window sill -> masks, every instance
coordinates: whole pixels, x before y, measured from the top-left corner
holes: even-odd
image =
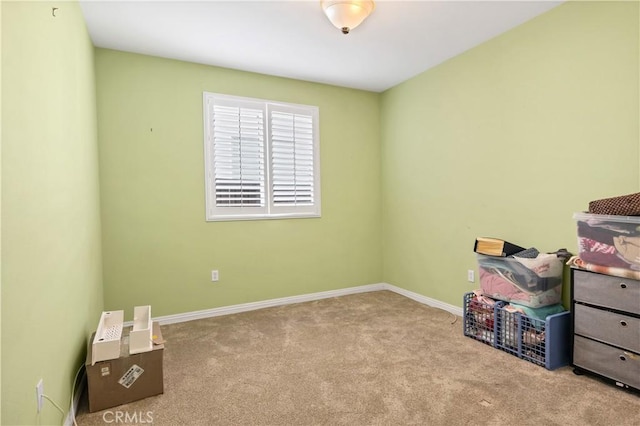
[[[242,221],[259,220],[289,219],[297,219],[318,218],[322,217],[320,213],[303,213],[305,214],[298,213],[294,214],[290,213],[280,214],[256,215],[233,215],[225,216],[219,215],[215,217],[210,217],[206,218],[207,223],[208,222]]]

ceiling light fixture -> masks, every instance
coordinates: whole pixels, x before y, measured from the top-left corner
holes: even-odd
[[[321,0],[321,6],[328,18],[334,26],[341,30],[343,34],[348,34],[353,29],[359,25],[372,13],[375,8],[375,4],[373,0]]]

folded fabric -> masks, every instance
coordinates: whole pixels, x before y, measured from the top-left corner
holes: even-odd
[[[618,215],[631,216],[640,215],[640,193],[634,193],[632,194],[620,196],[597,200],[589,202],[589,213],[605,215]]]
[[[598,227],[592,227],[586,222],[578,221],[577,231],[578,237],[591,239],[608,245],[613,245],[613,238],[622,234],[611,230],[605,229]]]
[[[580,258],[585,262],[596,265],[610,266],[616,268],[631,269],[631,264],[627,262],[623,259],[616,253],[586,252],[580,252]]]
[[[578,256],[573,256],[565,263],[569,266],[594,272],[626,278],[630,278],[640,280],[640,271],[635,271],[630,269],[599,265],[588,262]]]
[[[535,319],[545,321],[548,316],[566,311],[564,307],[560,304],[556,304],[548,306],[533,308],[515,303],[510,303],[508,311],[518,312],[522,313],[527,316]],[[505,305],[505,310],[507,307]]]
[[[488,306],[493,307],[496,301],[490,298],[485,296],[482,290],[477,289],[473,291],[474,295],[474,300]]]
[[[635,269],[640,267],[640,237],[633,237],[621,236],[613,238],[614,245],[618,252],[618,255],[628,262],[632,264],[631,267]]]
[[[498,270],[494,268],[490,268],[486,270],[480,265],[479,271],[482,293],[492,298],[507,301],[516,301],[520,304],[532,307],[538,307],[556,304],[561,300],[562,287],[561,285],[561,278],[538,278],[538,281],[543,282],[545,285],[552,281],[556,283],[545,291],[536,291],[522,290],[520,285],[510,280]]]
[[[530,258],[522,257],[518,254],[512,256],[520,263],[530,270],[536,273],[541,278],[559,277],[562,275],[563,265],[562,261],[554,254],[539,253],[536,258]]]
[[[538,276],[534,271],[528,268],[515,259],[508,259],[500,257],[485,256],[478,260],[479,266],[493,273],[501,276],[511,282],[522,290],[528,292],[544,291],[558,285],[562,279],[562,273],[556,275],[545,277]],[[556,259],[561,268],[562,262]]]
[[[616,247],[612,244],[608,244],[595,240],[588,238],[583,237],[579,237],[579,244],[581,253],[586,252],[593,253],[616,254]],[[612,241],[613,244],[613,238]]]
[[[510,281],[500,274],[492,273],[492,270],[486,270],[479,266],[479,273],[482,290],[482,294],[499,299],[529,301],[529,294],[521,290]]]
[[[590,237],[587,235],[580,235],[581,231],[584,234],[586,230],[581,230],[580,223],[584,223],[588,225],[588,227],[611,231],[615,233],[613,237],[621,234],[634,235],[640,235],[640,226],[634,222],[616,221],[610,220],[608,216],[603,217],[602,215],[595,215],[582,219],[578,223],[578,228],[579,236]]]

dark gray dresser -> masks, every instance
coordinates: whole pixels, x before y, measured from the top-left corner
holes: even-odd
[[[611,383],[629,390],[640,391],[640,281],[581,270],[573,268],[571,272],[572,317],[573,333],[573,367],[576,374],[587,373],[594,374]]]

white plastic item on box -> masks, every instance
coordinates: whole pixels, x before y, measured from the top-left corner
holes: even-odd
[[[151,308],[148,304],[144,306],[138,306],[134,307],[134,314],[133,327],[129,335],[129,355],[150,351],[153,349],[152,332]]]
[[[100,361],[116,359],[120,356],[120,343],[123,329],[124,311],[106,311],[102,312],[96,333],[92,343],[92,365]]]

